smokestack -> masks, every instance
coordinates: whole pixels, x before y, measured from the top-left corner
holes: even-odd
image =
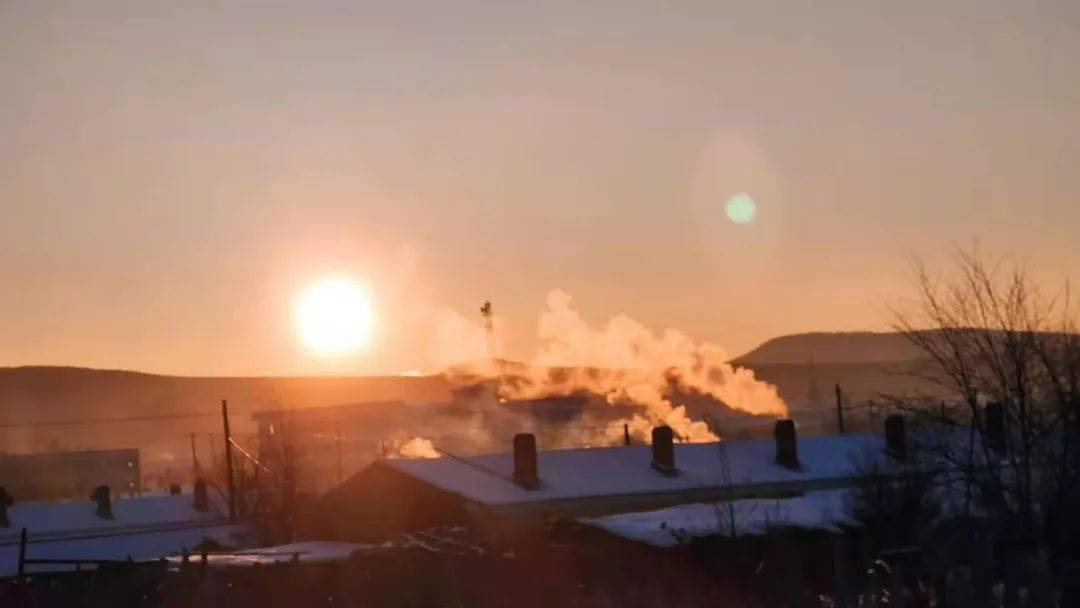
[[[514,436],[513,445],[514,466],[513,479],[515,483],[527,490],[536,490],[539,486],[537,449],[535,436],[530,433],[519,433]]]
[[[791,469],[795,469],[799,468],[797,452],[797,440],[795,422],[789,418],[775,421],[774,433],[776,444],[776,462],[781,466]]]
[[[652,460],[651,467],[667,476],[675,476],[679,473],[675,466],[675,458],[673,441],[674,437],[672,429],[667,425],[653,428],[652,433]]]
[[[1006,451],[1007,445],[1007,424],[1005,407],[1003,403],[999,402],[986,403],[984,410],[985,422],[985,430],[984,439],[988,447],[997,453],[1002,454]]]
[[[900,461],[906,460],[907,452],[906,447],[906,431],[904,417],[898,414],[891,414],[885,420],[885,430],[886,452],[895,458]]]
[[[5,487],[0,486],[0,526],[8,527],[10,524],[8,513],[8,508],[14,504],[14,498],[7,492]]]
[[[111,507],[111,500],[110,489],[107,485],[97,486],[89,498],[97,503],[96,514],[103,519],[112,519],[113,515]]]
[[[208,511],[209,507],[208,501],[207,486],[206,481],[200,478],[195,480],[193,491],[193,506],[197,511],[204,512]]]

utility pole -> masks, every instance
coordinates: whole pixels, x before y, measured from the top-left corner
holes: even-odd
[[[233,466],[232,462],[231,435],[229,425],[227,401],[222,399],[222,413],[225,441],[225,456],[227,472],[228,503],[229,509],[229,518],[231,523],[235,523],[236,519],[234,476]]]
[[[190,440],[192,460],[192,467],[193,475],[192,482],[193,484],[199,478],[201,473],[196,451],[196,446],[195,433],[190,433]]]
[[[836,383],[835,388],[837,421],[839,434],[844,435],[845,433],[844,418],[841,387]]]

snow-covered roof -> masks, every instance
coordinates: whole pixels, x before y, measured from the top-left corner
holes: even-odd
[[[186,549],[190,551],[204,539],[212,539],[226,546],[242,546],[249,535],[247,525],[210,524],[205,526],[158,530],[144,529],[137,532],[119,532],[112,534],[89,537],[78,537],[65,540],[31,541],[27,546],[26,559],[38,559],[134,560],[138,561],[155,559],[178,554]],[[0,577],[16,575],[17,571],[19,545],[17,541],[13,544],[0,544]],[[73,570],[75,565],[47,564],[27,564],[26,573]]]
[[[30,537],[54,536],[75,533],[96,532],[168,523],[221,520],[222,514],[213,505],[205,512],[194,509],[192,494],[157,495],[112,500],[113,519],[103,519],[96,514],[96,503],[89,500],[67,501],[37,501],[18,503],[8,509],[10,526],[0,533],[0,542],[11,536],[18,537],[21,528],[27,528]]]
[[[883,438],[872,434],[798,438],[799,469],[791,470],[776,464],[774,440],[761,440],[675,445],[675,462],[680,474],[671,478],[651,468],[651,447],[646,445],[541,451],[538,455],[540,486],[538,490],[526,490],[512,482],[513,456],[507,453],[463,458],[449,457],[410,460],[400,459],[385,460],[385,464],[429,484],[485,505],[508,506],[549,501],[636,495],[655,495],[752,486],[791,486],[793,490],[846,485],[857,473],[861,464],[885,461]]]
[[[698,503],[679,505],[659,510],[611,515],[604,517],[578,519],[583,523],[594,526],[621,537],[661,547],[669,547],[707,536],[725,536],[762,535],[775,528],[794,528],[838,531],[842,525],[854,525],[850,510],[849,489],[813,491],[798,497],[783,499],[750,499],[711,504]]]
[[[219,508],[211,502],[210,509],[204,512],[194,509],[192,494],[180,494],[118,499],[112,501],[113,519],[97,517],[94,501],[19,502],[8,510],[10,525],[0,529],[0,576],[15,574],[21,529],[25,527],[28,533],[27,559],[151,559],[193,548],[202,538],[212,538],[226,544],[235,544],[235,535],[243,531],[245,527],[230,525]],[[34,565],[33,570],[40,571],[42,567]]]

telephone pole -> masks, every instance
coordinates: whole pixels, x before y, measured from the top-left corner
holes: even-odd
[[[222,413],[225,441],[225,455],[227,474],[228,504],[229,510],[229,518],[231,523],[235,523],[236,519],[235,497],[234,476],[232,457],[232,440],[229,425],[227,401],[222,399]]]
[[[196,451],[196,444],[195,433],[190,433],[190,440],[192,460],[192,467],[193,475],[192,482],[193,484],[199,478],[201,473]]]

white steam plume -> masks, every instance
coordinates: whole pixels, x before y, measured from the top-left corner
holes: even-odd
[[[421,437],[414,437],[407,440],[394,442],[390,447],[389,452],[389,457],[394,458],[412,459],[439,458],[441,455],[436,449],[432,441]]]
[[[691,420],[684,406],[671,402],[673,394],[696,392],[710,396],[732,408],[756,415],[786,416],[787,408],[774,386],[756,379],[752,371],[730,365],[725,351],[717,345],[695,342],[678,329],[667,329],[658,335],[642,324],[623,314],[617,315],[598,327],[590,326],[573,308],[571,295],[554,289],[547,296],[547,307],[538,320],[539,352],[523,370],[514,369],[515,381],[500,383],[500,397],[508,399],[531,399],[586,391],[606,396],[608,403],[636,406],[641,409],[630,418],[612,423],[596,441],[611,444],[622,439],[624,422],[635,437],[646,438],[654,425],[667,424],[682,439],[693,442],[717,440],[716,436],[704,422]],[[490,376],[483,370],[469,369],[480,376]]]

